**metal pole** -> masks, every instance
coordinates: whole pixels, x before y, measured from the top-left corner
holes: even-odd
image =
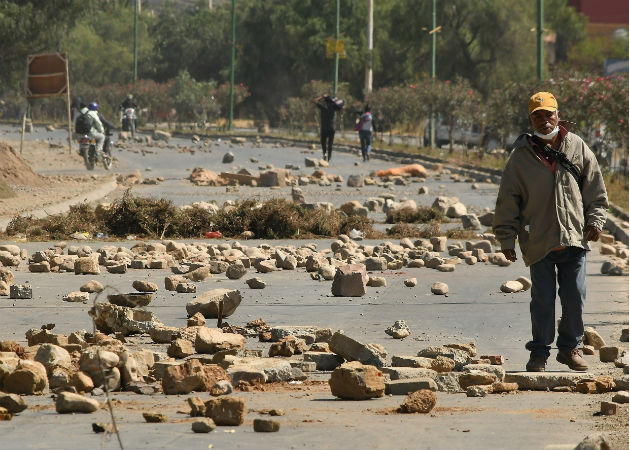
[[[232,29],[231,56],[230,79],[229,112],[229,119],[228,128],[230,131],[233,130],[233,117],[234,95],[234,82],[235,62],[236,50],[235,43],[236,35],[235,31],[236,13],[236,0],[232,0]]]
[[[134,56],[133,79],[133,83],[135,84],[137,80],[137,32],[138,10],[138,2],[141,0],[135,0],[134,3]]]
[[[372,70],[373,54],[373,7],[374,5],[373,0],[368,0],[368,15],[367,22],[368,26],[367,31],[367,42],[368,58],[366,70],[365,87],[365,92],[366,98],[372,91],[372,78],[373,74]]]
[[[334,74],[333,93],[335,97],[337,95],[338,87],[338,74],[339,58],[339,54],[337,51],[337,44],[339,40],[339,32],[340,24],[339,26],[340,12],[340,0],[336,0],[336,16],[335,39],[335,47],[334,70]]]
[[[538,0],[537,5],[538,12],[537,23],[537,75],[539,80],[543,80],[543,0]]]
[[[68,149],[70,154],[72,151],[72,132],[73,134],[71,115],[71,96],[70,92],[69,71],[69,57],[66,52],[65,57],[66,87],[67,91],[66,94],[67,108],[68,130]]]
[[[431,35],[431,79],[434,80],[436,76],[436,44],[437,32],[434,31]],[[431,106],[430,117],[430,144],[431,148],[435,148],[435,114]],[[432,0],[432,13],[431,11],[432,23],[431,30],[435,30],[437,25],[436,20],[436,4],[437,0]]]

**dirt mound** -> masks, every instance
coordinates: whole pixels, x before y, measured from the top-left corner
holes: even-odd
[[[0,141],[0,160],[2,163],[0,166],[0,180],[10,185],[35,186],[41,186],[45,185],[45,180],[40,176],[33,172],[29,166],[17,153],[12,147],[5,142]]]
[[[12,190],[10,186],[7,185],[4,181],[0,180],[0,199],[12,198],[16,196],[16,192]]]

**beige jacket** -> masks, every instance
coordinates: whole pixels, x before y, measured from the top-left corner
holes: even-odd
[[[555,175],[539,158],[534,149],[531,148],[527,135],[522,135],[515,143],[515,149],[511,154],[503,173],[496,204],[493,229],[502,249],[514,249],[517,236],[524,260],[527,266],[539,261],[555,248],[561,246],[574,246],[589,249],[584,233],[585,226],[594,226],[601,231],[605,223],[608,204],[607,194],[600,169],[594,154],[582,140],[575,134],[568,132],[559,148],[580,171],[583,180],[581,192],[575,179],[560,163],[556,163]]]

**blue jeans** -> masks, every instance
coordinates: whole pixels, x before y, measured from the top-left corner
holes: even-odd
[[[579,345],[584,333],[584,328],[582,315],[586,296],[586,250],[576,247],[568,247],[562,250],[550,252],[544,259],[530,266],[530,272],[532,284],[530,310],[532,326],[532,340],[527,343],[526,348],[533,354],[549,357],[551,346],[555,333],[556,269],[557,271],[558,292],[562,309],[562,314],[558,328],[557,346],[559,351],[566,352]]]
[[[371,149],[372,133],[370,130],[359,130],[359,134],[361,149],[363,160],[365,160],[370,154]]]

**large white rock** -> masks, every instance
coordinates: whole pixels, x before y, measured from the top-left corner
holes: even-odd
[[[223,303],[222,317],[227,317],[233,314],[241,302],[242,298],[239,290],[221,289],[214,289],[200,294],[196,299],[192,300],[186,304],[187,313],[189,317],[198,312],[202,313],[205,318],[218,318],[219,310],[219,302]]]

